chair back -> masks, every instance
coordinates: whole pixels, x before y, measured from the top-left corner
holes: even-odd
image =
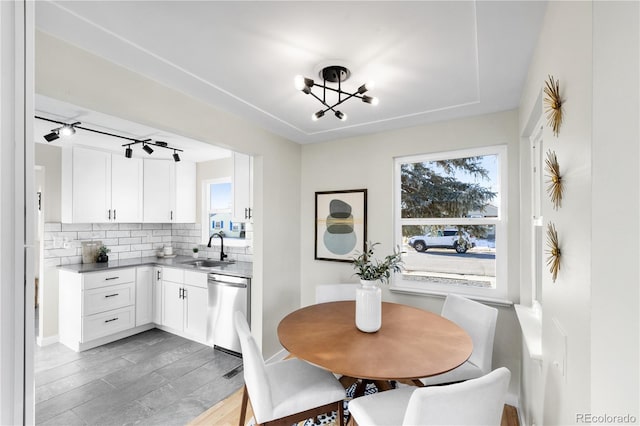
[[[316,286],[316,303],[322,303],[338,301],[342,301],[355,300],[356,296],[356,289],[359,284],[324,284]]]
[[[273,406],[270,386],[263,357],[251,333],[246,318],[242,312],[236,311],[234,315],[235,326],[238,334],[242,351],[243,361],[243,372],[245,383],[251,402],[257,424],[269,420],[273,418]]]
[[[481,377],[450,385],[419,388],[412,393],[405,414],[403,425],[457,425],[476,426],[500,425],[507,391],[511,374],[507,368],[501,367]]]
[[[473,344],[473,351],[468,361],[480,368],[483,374],[487,374],[491,371],[492,365],[492,355],[498,311],[496,308],[490,307],[478,302],[453,294],[448,294],[442,310],[442,316],[452,321],[465,330],[471,337]]]

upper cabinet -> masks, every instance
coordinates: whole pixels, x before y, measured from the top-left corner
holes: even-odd
[[[74,147],[64,147],[62,151],[62,169],[61,173],[62,183],[61,218],[64,223],[141,222],[143,217],[143,198],[142,194],[143,164],[141,159],[126,159],[120,155],[76,146]]]
[[[233,178],[233,218],[237,221],[252,221],[253,216],[252,193],[252,159],[249,155],[238,153],[233,153],[233,160],[234,171]]]
[[[144,222],[151,223],[195,223],[196,185],[196,167],[194,162],[177,162],[162,160],[150,160],[144,159]]]
[[[182,161],[177,163],[172,160],[151,160],[136,158],[127,158],[122,155],[76,146],[72,147],[66,146],[62,152],[62,223],[194,223],[196,206],[196,163]]]

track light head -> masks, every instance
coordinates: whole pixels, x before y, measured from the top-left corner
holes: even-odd
[[[67,137],[71,136],[75,134],[75,129],[73,126],[69,125],[64,125],[59,131],[61,136]]]
[[[312,115],[312,119],[313,121],[317,121],[319,119],[324,116],[324,112],[325,111],[321,110]]]
[[[179,154],[175,151],[174,150],[173,158],[175,162],[179,162],[181,160]]]
[[[346,121],[348,116],[340,111],[336,111],[335,114],[336,117],[342,121]]]
[[[152,154],[154,150],[148,145],[144,144],[142,149],[150,155]]]
[[[125,157],[128,158],[132,158],[132,148],[130,146],[126,146],[128,147],[125,150]]]
[[[59,137],[58,131],[57,130],[53,130],[48,134],[44,135],[44,139],[48,142],[51,142],[58,139]]]

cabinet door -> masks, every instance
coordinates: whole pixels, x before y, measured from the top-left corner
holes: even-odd
[[[175,164],[175,177],[176,181],[175,188],[175,195],[176,199],[174,217],[174,222],[183,223],[195,223],[196,211],[196,165],[192,162],[181,161]]]
[[[184,331],[195,339],[202,341],[206,341],[207,337],[207,317],[208,295],[208,290],[204,288],[186,285],[184,286],[186,293],[186,307]]]
[[[153,319],[153,300],[154,276],[154,268],[150,266],[148,267],[140,267],[136,269],[136,297],[135,326],[138,326],[150,323]]]
[[[236,221],[249,221],[251,204],[250,206],[251,164],[251,156],[234,152],[233,157],[234,170],[233,175],[233,216]]]
[[[162,309],[163,305],[162,300],[163,300],[162,283],[162,268],[156,266],[153,270],[153,322],[159,325],[163,325],[162,318]]]
[[[111,199],[112,219],[117,222],[129,223],[136,222],[141,222],[143,218],[143,198],[142,194],[143,170],[143,166],[142,159],[136,158],[129,158],[119,155],[112,155],[111,164]]]
[[[184,305],[182,295],[183,285],[169,281],[163,281],[162,286],[163,303],[162,324],[165,326],[181,331],[183,330],[184,314]]]
[[[97,223],[108,222],[111,206],[111,153],[77,147],[73,147],[72,162],[72,215],[71,222],[76,223]]]
[[[144,159],[143,184],[144,189],[143,202],[143,222],[168,223],[174,221],[175,189],[175,169],[174,162],[163,160],[148,160]]]

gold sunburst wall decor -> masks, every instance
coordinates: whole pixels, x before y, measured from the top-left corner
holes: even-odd
[[[546,241],[548,249],[546,252],[549,255],[546,260],[547,266],[549,266],[549,270],[552,275],[552,281],[555,282],[557,278],[558,273],[560,269],[561,251],[559,246],[558,235],[554,223],[549,223],[547,227],[546,238],[547,236],[547,241]]]
[[[545,162],[546,164],[545,169],[549,178],[547,181],[547,192],[550,197],[556,211],[561,205],[563,194],[563,186],[562,177],[560,173],[560,169],[556,154],[554,151],[548,150]]]
[[[560,96],[559,81],[554,79],[550,74],[548,79],[545,83],[544,91],[545,95],[544,102],[546,106],[545,109],[548,124],[552,127],[554,135],[558,136],[561,123],[563,119],[563,114],[562,107],[563,101]]]

